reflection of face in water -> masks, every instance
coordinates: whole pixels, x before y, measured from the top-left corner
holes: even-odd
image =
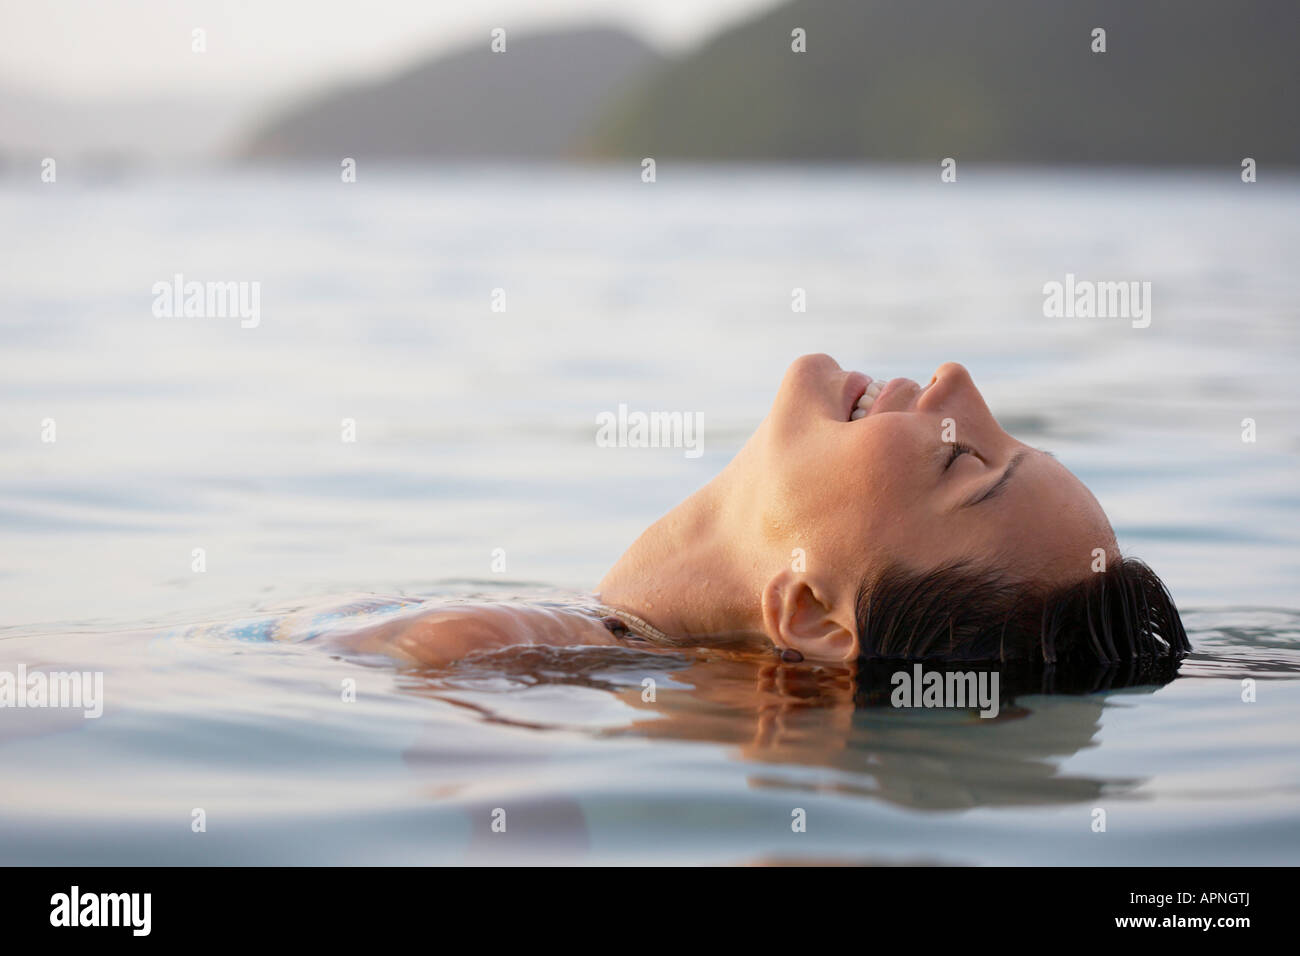
[[[767,655],[717,649],[666,654],[606,648],[529,648],[514,649],[480,657],[470,664],[411,677],[406,690],[475,708],[487,719],[542,730],[562,727],[545,713],[507,715],[511,701],[505,696],[498,711],[480,695],[467,704],[462,693],[479,678],[505,679],[517,686],[566,685],[604,690],[640,714],[621,725],[586,729],[601,737],[626,736],[730,745],[741,759],[760,765],[750,777],[753,787],[804,788],[805,774],[782,774],[781,765],[830,767],[845,776],[817,787],[919,809],[959,809],[985,806],[1048,805],[1088,801],[1137,786],[1141,780],[1059,775],[1060,762],[1089,746],[1099,728],[1107,697],[1091,692],[1129,686],[1150,692],[1174,677],[1174,668],[1065,674],[1005,673],[998,717],[980,718],[976,709],[897,709],[889,705],[889,664],[882,662],[874,673],[836,665],[786,665]],[[643,682],[653,680],[653,694]]]

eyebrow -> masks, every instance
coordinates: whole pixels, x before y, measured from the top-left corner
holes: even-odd
[[[985,490],[978,492],[959,506],[962,508],[975,506],[995,496],[1004,489],[1015,471],[1027,456],[1027,451],[1020,451],[1014,455],[1001,475]]]

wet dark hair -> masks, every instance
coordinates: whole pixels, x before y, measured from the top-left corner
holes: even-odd
[[[896,566],[862,583],[857,596],[857,623],[861,665],[875,660],[996,663],[1046,667],[1058,673],[1070,669],[1096,670],[1122,667],[1125,671],[1156,672],[1180,659],[1191,650],[1179,613],[1165,585],[1145,562],[1124,557],[1072,584],[1052,589],[1017,583],[1002,571],[982,571],[961,563],[918,574]]]

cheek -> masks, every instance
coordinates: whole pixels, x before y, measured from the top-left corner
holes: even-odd
[[[766,535],[772,540],[815,539],[824,545],[831,531],[846,523],[846,517],[861,511],[861,500],[869,479],[862,470],[865,459],[845,437],[846,426],[828,422],[807,423],[783,433],[774,428],[770,433],[772,440],[756,473],[762,486],[762,524]]]
[[[930,463],[912,415],[886,414],[875,420],[849,424],[827,423],[801,428],[776,443],[775,467],[768,467],[766,478],[774,483],[764,496],[766,506],[762,518],[767,535],[777,539],[816,537],[824,546],[834,542],[859,551],[867,541],[897,542],[915,516],[919,480],[925,480],[924,470]]]
[[[931,481],[927,468],[933,467],[933,449],[927,449],[910,415],[883,415],[852,442],[846,472],[854,476],[845,489],[852,494],[859,515],[857,523],[863,533],[874,536],[895,535],[905,530],[916,517],[915,511]]]

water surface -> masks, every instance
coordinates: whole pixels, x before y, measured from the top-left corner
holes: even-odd
[[[81,181],[61,169],[58,185],[0,180],[0,462],[0,667],[103,668],[107,702],[98,721],[64,710],[0,710],[0,860],[7,862],[620,862],[1293,863],[1299,848],[1297,509],[1300,181],[1275,174],[1247,187],[1234,174],[972,170],[947,187],[929,170],[663,169],[652,187],[630,170],[367,171],[353,186],[312,169]],[[475,593],[494,598],[587,590],[645,525],[718,471],[761,417],[790,358],[818,350],[877,375],[923,377],[947,358],[966,363],[1004,426],[1053,451],[1099,495],[1126,550],[1150,561],[1181,603],[1196,652],[1171,685],[1080,696],[1025,696],[994,722],[967,714],[854,710],[840,675],[706,655],[597,650],[528,651],[435,674],[333,656],[313,645],[154,638],[178,624],[241,619],[366,591],[435,600]],[[1152,282],[1153,322],[1044,318],[1042,285],[1065,277]],[[154,318],[151,287],[178,272],[197,280],[261,282],[262,320]],[[705,450],[596,448],[595,416],[618,407],[701,413]],[[792,809],[808,812],[807,833],[791,833]],[[190,832],[193,808],[207,811],[207,833]],[[490,831],[493,809],[507,810],[507,833]],[[806,290],[807,312],[791,312],[792,289]],[[355,420],[357,441],[340,441],[342,419]],[[1107,809],[1107,833],[1090,829],[1097,807]],[[357,701],[341,701],[343,679],[357,681]],[[1242,702],[1242,678],[1256,680],[1256,701]],[[41,442],[44,420],[56,421],[57,442]],[[491,311],[493,289],[505,290],[506,312]]]

